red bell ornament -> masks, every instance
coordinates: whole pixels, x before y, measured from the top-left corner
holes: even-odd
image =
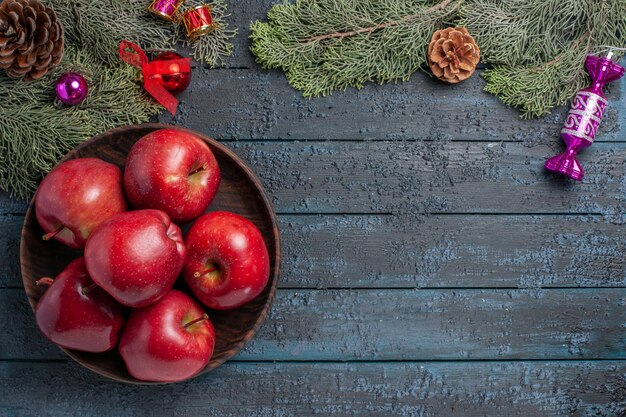
[[[189,86],[191,79],[191,70],[188,65],[182,66],[180,64],[180,60],[185,58],[174,52],[165,52],[156,56],[152,62],[160,61],[166,64],[161,73],[157,74],[153,74],[153,78],[168,91],[175,94],[184,91]]]

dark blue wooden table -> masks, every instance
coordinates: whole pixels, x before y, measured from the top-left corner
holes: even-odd
[[[290,88],[281,73],[260,70],[247,49],[247,25],[262,17],[273,1],[232,2],[235,24],[242,30],[229,68],[214,70],[196,67],[192,86],[181,97],[180,116],[160,119],[210,134],[235,149],[262,178],[279,215],[285,253],[280,288],[270,315],[259,334],[235,359],[213,372],[187,383],[158,387],[128,386],[108,381],[76,365],[38,333],[22,289],[18,263],[19,234],[26,204],[1,194],[0,198],[0,417],[33,416],[244,416],[273,417],[318,415],[355,416],[621,416],[626,412],[626,222],[626,81],[615,85],[609,95],[611,105],[597,142],[579,157],[588,174],[581,185],[542,171],[544,159],[563,149],[558,134],[566,109],[562,107],[541,120],[522,121],[517,113],[481,90],[485,82],[477,75],[458,86],[446,86],[417,73],[406,83],[353,90],[309,101]]]

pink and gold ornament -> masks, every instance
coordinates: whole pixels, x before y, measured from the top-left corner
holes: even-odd
[[[565,152],[547,160],[545,168],[565,175],[581,182],[585,173],[576,158],[576,154],[582,149],[592,145],[599,126],[605,112],[608,102],[603,92],[603,88],[608,84],[621,78],[625,74],[625,69],[612,60],[614,54],[611,50],[603,57],[592,55],[587,56],[585,66],[592,80],[592,85],[579,91],[572,101],[571,108],[561,131],[561,135],[567,147]]]
[[[163,19],[167,20],[172,21],[176,20],[179,7],[183,4],[184,0],[153,0],[151,4],[148,7],[148,11],[154,15]]]

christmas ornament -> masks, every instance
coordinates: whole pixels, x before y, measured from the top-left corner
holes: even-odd
[[[480,50],[474,39],[464,27],[452,27],[436,31],[433,35],[428,48],[428,57],[429,65],[434,75],[441,80],[450,83],[457,83],[468,78],[473,74],[480,59]]]
[[[88,85],[86,80],[81,74],[74,72],[65,73],[57,80],[55,88],[57,99],[62,103],[70,105],[76,105],[82,102],[87,97],[88,89]]]
[[[175,115],[178,101],[163,85],[163,76],[188,73],[190,72],[190,58],[185,58],[155,61],[149,62],[148,58],[139,45],[124,40],[119,43],[119,56],[123,61],[141,69],[143,77],[143,85],[145,90],[173,115]]]
[[[174,21],[176,18],[177,12],[180,6],[183,4],[184,0],[153,0],[151,4],[148,6],[148,10],[154,15],[169,21]]]
[[[185,11],[182,18],[185,27],[186,33],[189,38],[195,39],[212,32],[215,28],[215,26],[211,12],[211,6],[204,4],[192,8]]]
[[[179,93],[185,90],[189,86],[191,79],[191,69],[188,65],[183,68],[178,61],[185,58],[178,54],[173,52],[165,52],[156,56],[152,62],[156,62],[160,61],[170,65],[162,71],[162,73],[153,75],[153,78],[157,81],[167,90],[172,93]]]
[[[57,17],[47,28],[49,34],[61,21],[64,29],[65,53],[62,60],[63,68],[80,69],[80,74],[89,75],[88,105],[82,105],[79,111],[69,111],[63,106],[50,105],[55,98],[55,82],[62,72],[57,69],[49,81],[25,83],[19,78],[11,78],[0,68],[0,189],[15,197],[30,198],[44,175],[57,163],[58,158],[85,140],[106,130],[124,125],[143,123],[164,110],[157,101],[146,99],[146,92],[136,79],[136,73],[120,63],[119,52],[120,39],[130,39],[147,48],[161,50],[175,48],[175,39],[182,28],[174,25],[160,23],[150,18],[145,8],[152,0],[111,1],[75,0],[40,0],[52,6]],[[228,0],[212,0],[212,20],[218,27],[212,34],[192,41],[183,35],[183,41],[197,60],[209,66],[217,66],[224,63],[233,50],[232,38],[236,30],[229,29]],[[9,27],[15,27],[12,19],[7,27],[6,13],[2,13],[0,23],[0,63],[9,57],[8,43],[14,42]],[[32,6],[37,0],[31,0],[27,3]],[[58,40],[53,45],[61,46]]]
[[[566,175],[581,182],[585,173],[576,158],[576,154],[582,149],[592,145],[595,136],[608,103],[603,91],[604,86],[622,77],[626,69],[613,61],[614,52],[610,51],[603,57],[589,55],[586,59],[585,65],[593,83],[588,87],[579,91],[572,101],[571,107],[561,132],[562,137],[567,147],[564,153],[551,158],[544,164],[547,169]]]
[[[26,81],[38,79],[47,73],[49,69],[56,65],[61,61],[64,51],[64,35],[63,28],[54,11],[37,0],[4,0],[0,5],[0,68],[5,69],[8,77],[22,78]]]

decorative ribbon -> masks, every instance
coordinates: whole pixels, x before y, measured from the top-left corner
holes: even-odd
[[[119,56],[125,62],[141,69],[143,77],[143,84],[144,88],[155,100],[169,111],[172,115],[176,114],[178,100],[157,81],[158,77],[168,72],[171,65],[176,64],[180,65],[181,72],[189,71],[191,58],[183,58],[174,60],[149,62],[148,56],[144,53],[140,46],[129,41],[121,40],[119,47]],[[129,48],[132,52],[128,51]]]

